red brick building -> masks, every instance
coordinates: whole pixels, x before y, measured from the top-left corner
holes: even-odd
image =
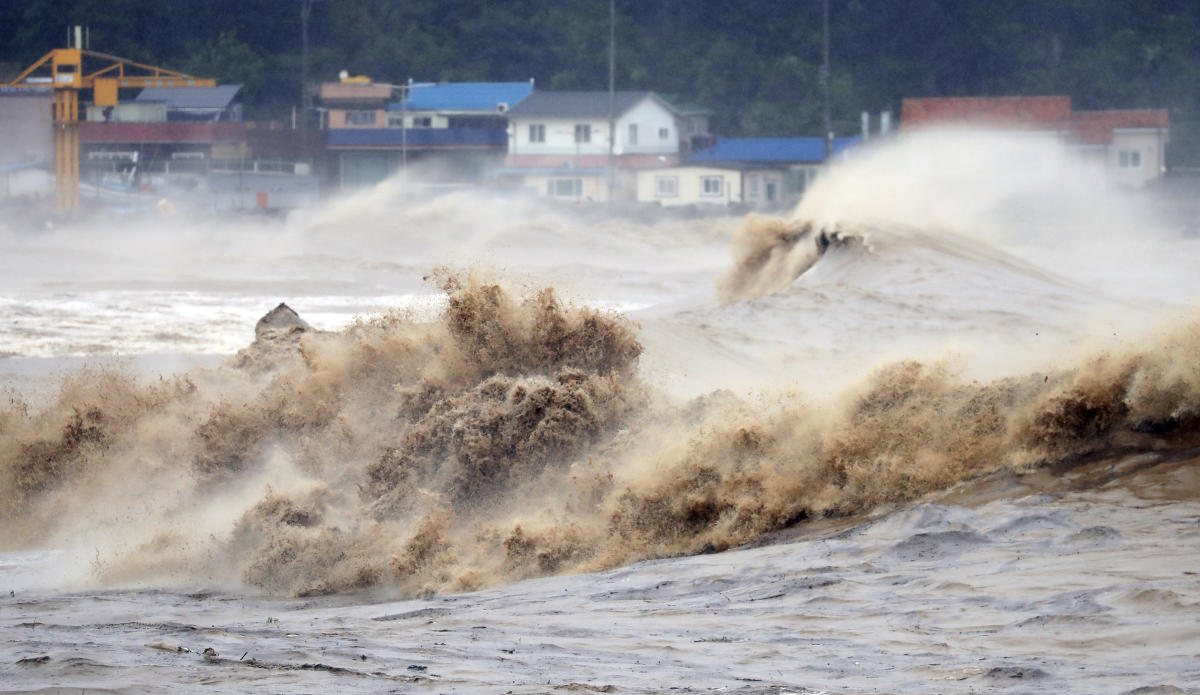
[[[903,99],[900,128],[905,131],[953,128],[998,131],[1042,132],[1054,135],[1102,168],[1114,182],[1139,188],[1165,172],[1165,146],[1169,138],[1169,118],[1166,110],[1120,110],[1074,111],[1069,96],[1022,96],[1018,97],[964,97]]]

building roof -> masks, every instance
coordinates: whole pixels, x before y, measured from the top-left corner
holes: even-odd
[[[1114,131],[1122,129],[1166,129],[1169,124],[1168,112],[1164,110],[1126,110],[1072,111],[1070,96],[1038,96],[1034,97],[971,97],[904,99],[902,104],[901,127],[906,130],[942,126],[971,125],[1014,130],[1067,131],[1070,142],[1087,145],[1105,145],[1112,142]]]
[[[985,97],[907,98],[902,101],[900,128],[907,130],[922,128],[971,124],[997,128],[1031,130],[1066,130],[1071,120],[1071,101],[1069,96],[1019,96],[1015,97]]]
[[[581,118],[608,118],[610,111],[610,93],[606,91],[535,91],[509,112],[514,117]],[[612,100],[613,114],[619,116],[648,98],[653,98],[669,110],[675,110],[651,91],[616,91]]]
[[[402,107],[410,110],[449,111],[482,111],[490,113],[498,113],[501,103],[511,108],[533,93],[533,82],[504,82],[502,83],[447,83],[417,86],[409,90],[409,97],[403,103],[397,102],[388,105],[388,111],[399,111]]]
[[[391,98],[393,87],[388,84],[365,84],[345,82],[328,82],[320,84],[319,91],[319,98],[323,101],[379,102],[383,102]]]
[[[433,128],[401,129],[397,128],[379,129],[332,129],[327,132],[326,145],[335,148],[372,148],[385,149],[441,147],[503,147],[507,145],[507,131],[503,128]]]
[[[220,111],[228,108],[242,85],[218,85],[213,87],[145,87],[133,101],[146,102],[166,102],[168,109],[176,110],[180,109],[191,110],[196,109]]]
[[[560,177],[592,177],[605,175],[607,170],[600,167],[512,167],[490,171],[488,177],[512,177],[535,176]]]
[[[725,162],[819,163],[824,161],[824,139],[819,137],[772,138],[730,138],[718,137],[716,144],[693,154],[688,160],[689,164]],[[833,153],[837,154],[859,142],[859,137],[834,138]]]
[[[767,168],[777,168],[776,163],[769,163],[746,161],[689,161],[670,166],[659,168],[641,170],[639,173],[660,173],[677,171],[687,169],[721,170],[736,171],[752,171]]]
[[[35,87],[21,86],[23,87],[17,87],[0,86],[0,95],[7,97],[37,96],[44,97],[53,95],[53,89],[51,84],[44,87],[39,86]]]
[[[1112,142],[1114,130],[1125,129],[1166,129],[1170,123],[1167,110],[1103,110],[1101,111],[1079,111],[1072,114],[1070,131],[1071,141],[1078,144],[1097,145],[1105,145]]]

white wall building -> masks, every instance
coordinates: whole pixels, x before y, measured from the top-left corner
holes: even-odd
[[[636,196],[637,170],[675,165],[680,159],[682,117],[670,104],[652,92],[596,92],[535,92],[509,111],[509,150],[506,169],[498,174],[543,195],[574,200],[606,200],[611,197],[632,199]],[[607,184],[611,175],[613,191]]]

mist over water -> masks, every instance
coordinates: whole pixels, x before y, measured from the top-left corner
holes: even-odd
[[[1155,498],[1170,485],[1173,515],[1196,512],[1195,447],[1200,444],[1200,314],[1195,313],[1197,240],[1183,237],[1152,196],[1105,188],[1093,171],[1050,142],[1023,137],[953,133],[904,136],[859,151],[818,180],[795,211],[782,216],[622,217],[493,194],[457,193],[411,204],[394,181],[278,220],[186,218],[90,221],[51,230],[1,228],[3,360],[18,374],[32,357],[165,353],[224,354],[222,365],[161,376],[111,361],[38,382],[17,379],[0,410],[0,551],[58,551],[24,580],[29,586],[218,588],[238,593],[304,597],[361,592],[412,598],[490,589],[527,578],[613,570],[639,561],[727,551],[787,529],[841,529],[922,502],[1001,505],[960,525],[953,510],[884,530],[890,561],[930,560],[947,572],[961,553],[994,542],[1025,494],[1107,486],[1103,505]],[[1130,474],[1170,463],[1173,482],[1122,484],[1126,473],[1070,475],[1105,464]],[[309,324],[254,322],[283,300]],[[1047,496],[1044,511],[1072,533],[1087,533]]]

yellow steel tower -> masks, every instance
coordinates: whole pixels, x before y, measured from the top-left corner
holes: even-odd
[[[15,88],[54,89],[53,119],[55,138],[56,202],[58,210],[73,210],[79,206],[79,91],[93,89],[93,100],[96,106],[117,106],[119,89],[156,86],[171,87],[211,87],[216,85],[216,79],[197,77],[76,47],[52,50],[24,71],[12,82],[1,86]],[[83,70],[85,57],[97,69],[85,74]]]

